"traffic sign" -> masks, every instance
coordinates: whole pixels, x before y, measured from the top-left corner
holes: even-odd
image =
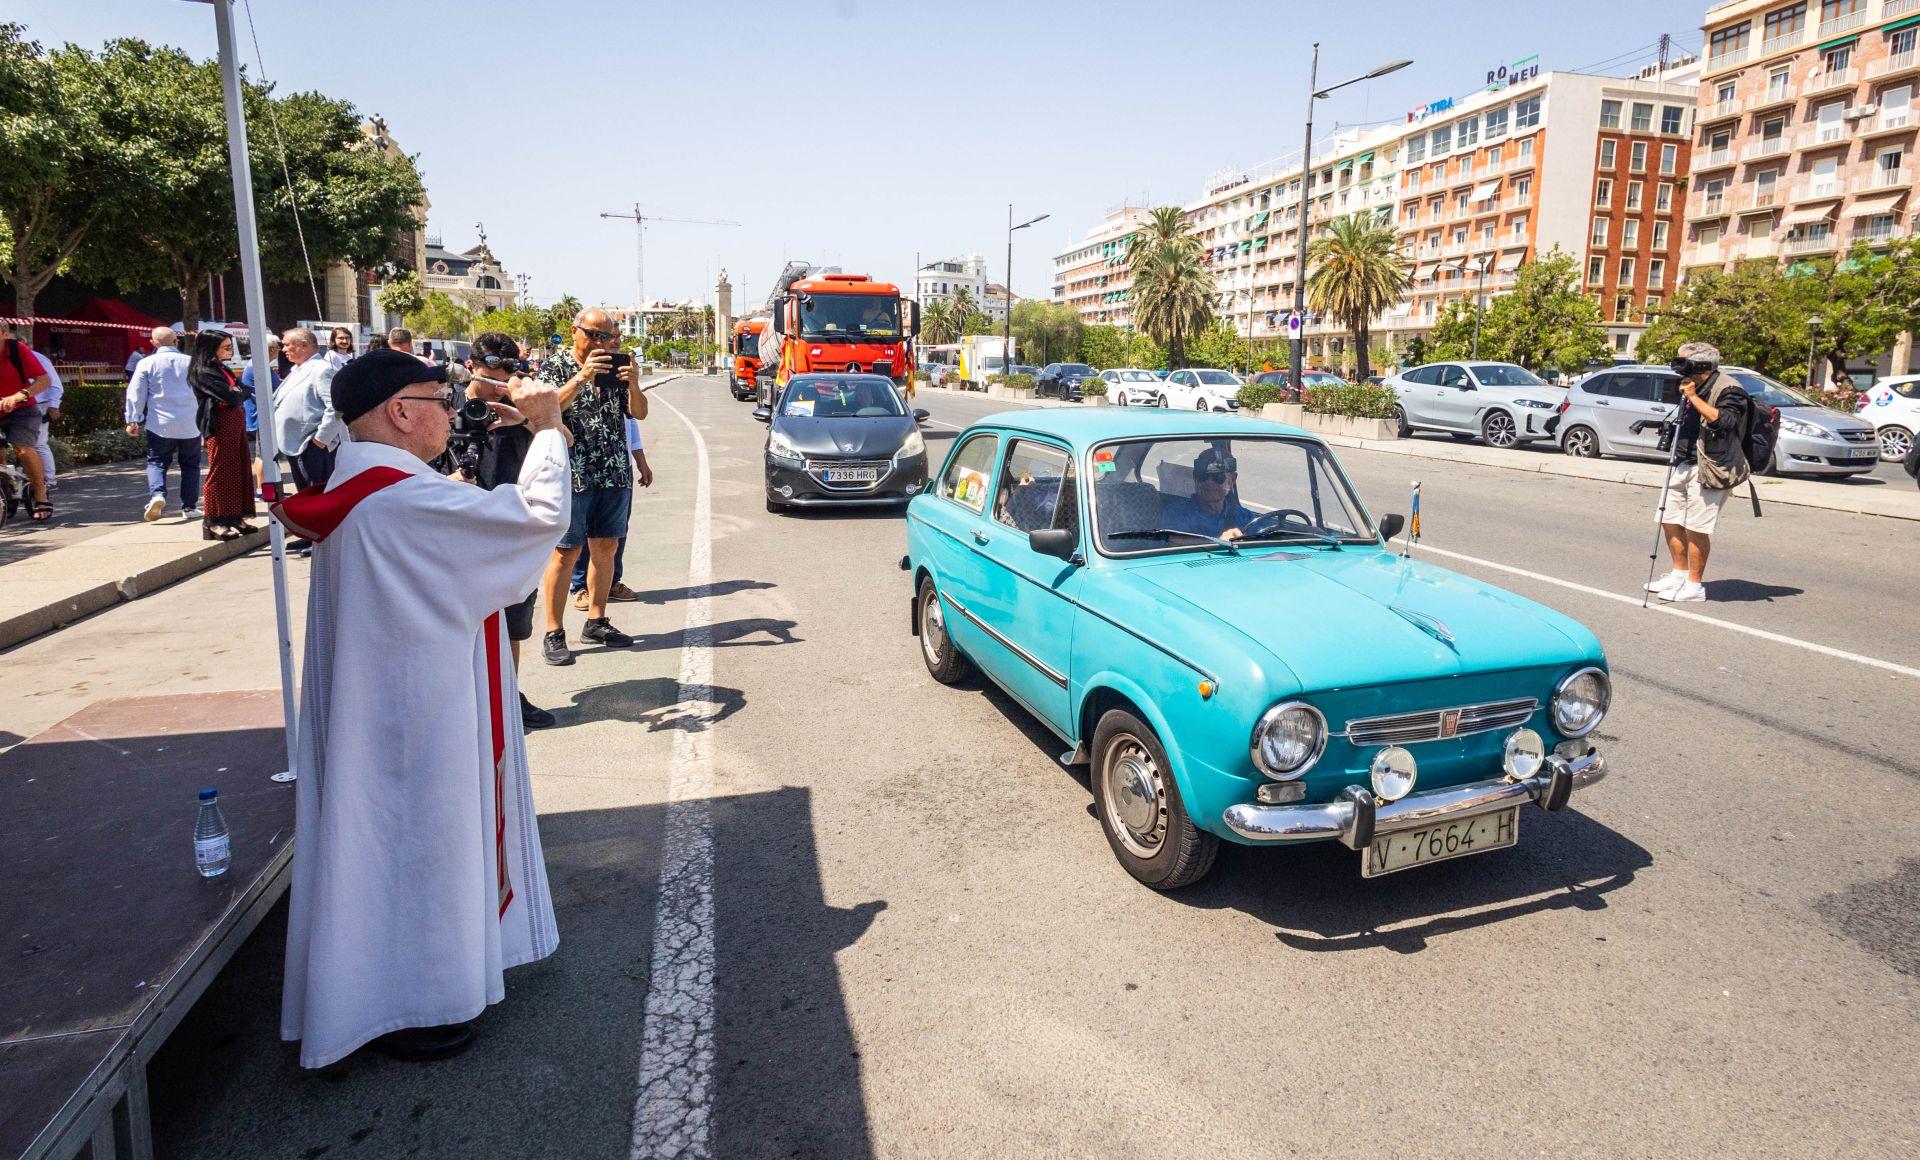
[[[1286,325],[1288,336],[1290,340],[1297,340],[1301,337],[1303,322],[1301,311],[1289,311]]]

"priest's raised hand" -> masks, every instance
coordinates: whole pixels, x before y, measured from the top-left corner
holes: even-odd
[[[273,510],[291,532],[314,540],[301,710],[296,734],[297,829],[283,1001],[282,1037],[300,1041],[303,1066],[326,1067],[371,1041],[393,1054],[422,1060],[452,1054],[471,1042],[470,1021],[505,995],[503,969],[552,954],[558,943],[527,770],[517,688],[500,610],[530,591],[570,518],[571,478],[554,390],[538,383],[517,384],[509,395],[534,434],[516,483],[487,490],[436,475],[427,464],[445,448],[454,401],[439,368],[400,353],[375,351],[347,364],[333,380],[333,403],[350,430],[326,491],[295,496]]]

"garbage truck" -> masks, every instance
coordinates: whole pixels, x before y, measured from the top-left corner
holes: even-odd
[[[919,303],[902,298],[898,286],[863,275],[815,268],[804,262],[792,262],[782,271],[768,300],[770,325],[760,341],[763,360],[773,347],[776,386],[783,386],[795,374],[814,372],[874,373],[890,377],[903,392],[910,392],[914,340],[919,324]]]
[[[736,400],[749,400],[755,397],[756,383],[763,366],[760,353],[761,336],[768,328],[768,319],[755,317],[738,321],[734,324],[731,347],[732,365],[731,391]]]

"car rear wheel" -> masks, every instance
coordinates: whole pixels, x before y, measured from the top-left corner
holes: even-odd
[[[1913,446],[1914,434],[1902,427],[1892,425],[1880,428],[1878,434],[1882,459],[1898,461],[1904,459]]]
[[[1209,409],[1205,398],[1196,399],[1195,410],[1203,412]]]
[[[1113,852],[1126,870],[1141,883],[1157,890],[1174,890],[1200,880],[1211,868],[1219,848],[1219,838],[1196,827],[1187,813],[1164,750],[1152,729],[1127,710],[1115,709],[1104,714],[1094,731],[1092,784],[1096,812]]]
[[[931,676],[941,684],[952,685],[966,678],[972,671],[973,665],[957,648],[946,631],[945,612],[932,577],[922,579],[919,591],[917,614],[922,655]]]
[[[1585,426],[1578,425],[1568,428],[1562,439],[1562,450],[1569,456],[1579,458],[1598,458],[1597,437],[1593,430]]]
[[[1413,433],[1413,428],[1410,423],[1403,408],[1397,405],[1392,408],[1391,417],[1395,423],[1397,438],[1409,438]]]
[[[1499,448],[1512,448],[1518,441],[1518,432],[1513,418],[1504,411],[1493,411],[1484,418],[1481,427],[1481,437],[1487,445]]]
[[[1168,408],[1169,404],[1168,398],[1166,394],[1162,393],[1157,397],[1156,405],[1161,408]]]

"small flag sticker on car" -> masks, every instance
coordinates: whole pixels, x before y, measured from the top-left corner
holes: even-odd
[[[1110,448],[1094,451],[1093,458],[1096,471],[1102,474],[1111,473],[1116,469],[1114,461],[1114,453]]]

